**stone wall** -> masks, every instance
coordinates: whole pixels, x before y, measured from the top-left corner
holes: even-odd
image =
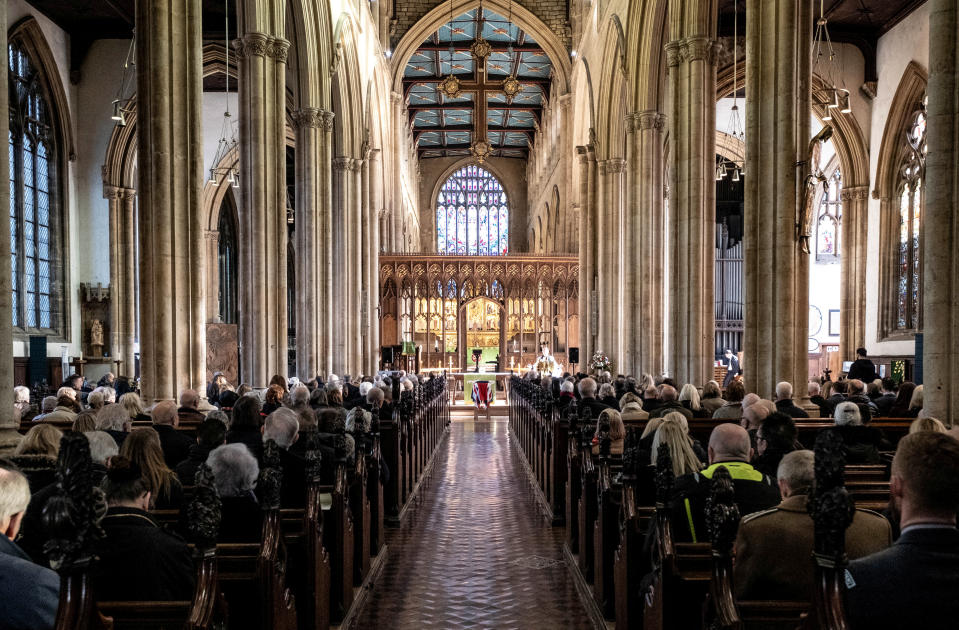
[[[533,13],[548,26],[568,49],[571,45],[567,7],[567,2],[563,0],[515,0],[515,2]],[[412,26],[428,12],[443,2],[435,0],[404,0],[395,3],[395,12],[391,21],[390,38],[390,43],[393,48]]]

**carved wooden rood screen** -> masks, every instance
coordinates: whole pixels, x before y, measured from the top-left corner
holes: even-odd
[[[380,321],[382,346],[393,346],[412,341],[419,355],[421,369],[451,368],[457,370],[472,366],[472,351],[478,347],[482,352],[481,367],[490,371],[524,367],[534,362],[544,344],[561,366],[568,369],[568,348],[578,347],[579,309],[579,266],[576,256],[521,256],[380,255]]]

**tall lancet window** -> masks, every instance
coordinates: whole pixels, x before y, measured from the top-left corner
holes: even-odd
[[[458,169],[442,186],[437,196],[436,207],[437,251],[442,254],[465,255],[504,255],[508,253],[509,229],[509,207],[506,193],[500,181],[488,171],[473,163]]]
[[[218,235],[219,307],[219,317],[222,322],[230,324],[238,323],[237,310],[238,297],[237,286],[238,261],[237,230],[234,207],[230,201],[225,197],[221,207],[218,223]]]
[[[925,159],[927,151],[926,135],[926,98],[914,114],[905,135],[903,152],[899,169],[899,233],[897,269],[897,328],[901,330],[919,330],[921,326],[921,287],[922,277],[921,254],[921,227],[924,198]]]
[[[10,189],[9,222],[12,286],[12,324],[21,330],[54,332],[60,325],[58,291],[54,290],[58,281],[59,241],[56,230],[59,223],[59,187],[58,150],[45,83],[46,78],[16,37],[8,44],[9,102],[9,183]]]
[[[820,205],[816,229],[816,263],[823,263],[839,262],[840,253],[839,244],[842,213],[842,203],[841,199],[842,185],[842,178],[840,169],[836,168],[828,180]]]

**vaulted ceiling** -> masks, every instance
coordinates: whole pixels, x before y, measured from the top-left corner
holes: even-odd
[[[476,125],[485,123],[493,154],[503,157],[526,157],[549,90],[551,63],[545,51],[527,34],[505,17],[488,10],[477,8],[454,18],[431,35],[409,59],[404,72],[404,84],[414,136],[420,156],[424,158],[470,155],[470,147],[483,133]],[[458,96],[450,97],[440,89],[440,82],[451,73],[463,82],[463,90]],[[498,90],[510,75],[519,81],[521,89],[509,103],[505,93]],[[483,64],[471,53],[471,46],[481,38],[490,44],[491,49]],[[477,114],[478,99],[485,99],[486,121],[479,120]]]

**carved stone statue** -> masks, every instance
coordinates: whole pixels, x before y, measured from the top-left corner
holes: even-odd
[[[810,253],[810,240],[812,236],[815,217],[814,207],[817,190],[821,185],[824,189],[828,184],[820,164],[823,144],[831,138],[833,131],[831,126],[827,125],[810,140],[807,154],[808,158],[804,170],[806,174],[804,180],[804,196],[797,220],[798,236],[803,253]]]
[[[104,344],[103,327],[101,321],[95,318],[92,322],[90,332],[90,338],[91,346],[102,348]]]

